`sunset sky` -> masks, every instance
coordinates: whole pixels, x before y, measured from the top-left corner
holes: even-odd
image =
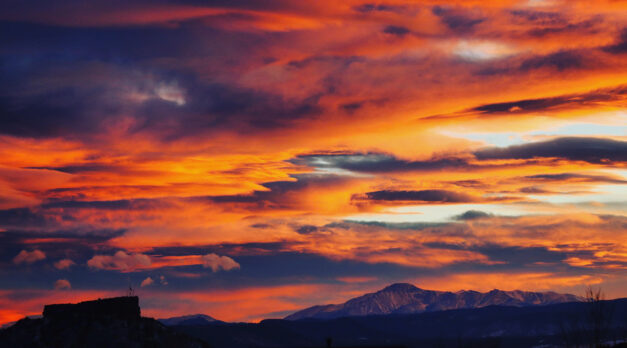
[[[4,0],[0,6],[0,324],[41,312],[44,304],[123,295],[131,284],[140,298],[143,315],[157,317],[202,313],[227,321],[250,321],[281,317],[313,304],[337,303],[398,281],[433,290],[546,290],[582,294],[586,285],[601,286],[609,298],[627,297],[627,2],[612,0],[484,0],[480,1],[250,0],[125,1],[121,0]]]

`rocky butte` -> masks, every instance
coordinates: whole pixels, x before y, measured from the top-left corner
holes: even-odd
[[[160,323],[155,319],[142,317],[138,297],[134,296],[121,297],[93,300],[74,304],[59,304],[45,305],[43,313],[43,318],[35,319],[24,318],[11,327],[0,331],[0,347],[92,347],[96,348],[113,347],[169,347],[200,348],[209,347],[206,343],[174,331]]]
[[[44,320],[51,321],[66,321],[89,320],[114,320],[137,321],[141,319],[141,312],[139,304],[139,300],[137,296],[120,297],[81,302],[77,304],[53,304],[44,306],[43,316]]]

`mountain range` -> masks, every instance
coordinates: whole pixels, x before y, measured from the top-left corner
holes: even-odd
[[[138,298],[131,296],[82,302],[77,304],[45,305],[42,318],[23,318],[10,327],[0,330],[0,347],[122,347],[255,348],[378,347],[510,347],[601,346],[627,348],[627,298],[608,301],[583,299],[573,295],[495,290],[484,293],[472,291],[447,292],[424,290],[409,284],[394,284],[377,292],[358,297],[340,305],[318,306],[293,314],[289,317],[303,316],[302,320],[267,319],[257,323],[227,323],[202,314],[184,316],[158,320],[142,317]]]
[[[488,306],[480,308],[459,309],[408,314],[396,314],[346,317],[331,319],[313,319],[297,320],[269,319],[256,323],[217,323],[202,325],[171,326],[172,329],[204,341],[216,348],[319,348],[329,346],[328,341],[332,341],[331,347],[354,348],[394,347],[417,348],[501,347],[514,348],[543,347],[598,347],[627,348],[627,298],[608,301],[590,302],[574,302],[545,305],[521,306]]]
[[[382,315],[391,314],[409,314],[457,309],[480,308],[493,305],[521,307],[525,306],[554,304],[568,302],[574,302],[583,301],[581,297],[569,294],[561,294],[553,292],[530,292],[517,290],[511,291],[494,290],[484,293],[466,290],[456,292],[425,290],[408,283],[397,283],[389,286],[379,291],[354,298],[342,304],[317,305],[297,312],[287,316],[286,320],[297,320],[309,318],[326,319],[353,316]]]

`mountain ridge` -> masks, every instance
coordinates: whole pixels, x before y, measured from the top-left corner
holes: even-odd
[[[534,292],[518,290],[507,291],[495,289],[484,293],[471,290],[463,290],[455,292],[430,290],[422,289],[408,283],[394,283],[376,292],[366,294],[349,300],[341,304],[317,305],[303,309],[285,317],[286,320],[298,320],[308,318],[329,319],[350,316],[358,316],[392,314],[406,314],[428,312],[453,309],[478,308],[494,305],[513,306],[525,306],[553,304],[567,302],[581,302],[583,298],[570,294],[561,294],[554,292]]]
[[[186,315],[166,318],[157,319],[159,322],[167,326],[186,325],[200,325],[208,323],[218,323],[223,322],[212,317],[208,315],[202,314],[194,314],[190,315]]]

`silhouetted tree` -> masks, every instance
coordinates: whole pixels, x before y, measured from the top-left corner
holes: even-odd
[[[591,339],[590,346],[598,348],[603,346],[604,341],[608,339],[608,335],[610,331],[611,327],[613,313],[613,309],[610,303],[605,300],[605,295],[600,287],[595,289],[591,286],[588,286],[585,292],[585,300],[587,303],[587,314],[588,329],[591,335]]]

